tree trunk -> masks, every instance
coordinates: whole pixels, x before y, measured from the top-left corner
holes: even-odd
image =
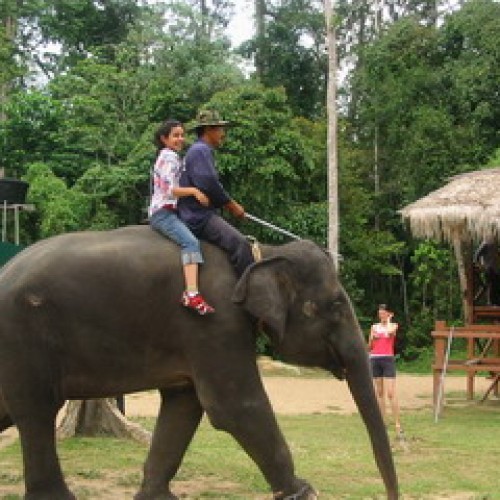
[[[468,324],[472,323],[472,302],[470,298],[472,284],[469,282],[466,261],[467,257],[467,251],[465,246],[461,240],[459,235],[455,234],[453,238],[453,245],[458,271],[462,302],[464,319],[465,323]]]
[[[69,401],[64,416],[57,430],[57,437],[62,438],[74,436],[98,436],[107,435],[115,437],[132,439],[141,443],[149,444],[151,439],[151,433],[140,426],[126,419],[118,409],[115,399],[99,399],[95,400],[81,400]]]
[[[338,268],[338,256],[339,252],[338,235],[338,171],[337,148],[337,109],[336,105],[337,83],[337,60],[336,39],[335,20],[331,0],[324,0],[325,9],[326,29],[327,35],[328,61],[327,105],[328,127],[327,149],[328,153],[328,247],[336,268]]]
[[[8,14],[1,22],[1,26],[3,29],[3,37],[0,37],[0,42],[4,43],[8,46],[10,51],[10,46],[13,42],[16,33],[17,27],[16,19],[11,15]],[[4,110],[7,99],[8,91],[11,83],[5,77],[0,79],[0,121],[6,121],[6,116]],[[2,35],[1,31],[0,35]]]
[[[265,4],[264,0],[255,0],[255,15],[256,37],[256,42],[255,65],[257,77],[261,80],[265,73],[263,52],[265,43]]]

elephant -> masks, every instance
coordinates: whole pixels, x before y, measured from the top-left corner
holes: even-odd
[[[338,279],[333,261],[327,252],[309,240],[298,240],[276,246],[262,245],[262,259],[250,265],[239,279],[224,252],[211,244],[202,243],[205,261],[200,270],[200,288],[217,313],[201,317],[178,303],[184,286],[178,247],[143,224],[104,231],[83,231],[54,236],[30,245],[8,262],[0,273],[0,432],[14,424],[18,427],[23,457],[26,500],[66,500],[76,498],[65,482],[55,446],[55,419],[66,400],[102,398],[158,388],[162,400],[136,500],[177,499],[170,486],[204,413],[214,428],[229,432],[260,469],[275,499],[315,499],[318,495],[307,481],[295,475],[292,455],[283,436],[260,377],[256,353],[257,329],[264,328],[276,356],[288,363],[327,370],[339,378],[345,378],[365,424],[388,499],[398,499],[398,482],[387,432],[375,398],[364,339],[349,298]]]

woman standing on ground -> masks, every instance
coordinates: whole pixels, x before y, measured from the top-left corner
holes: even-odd
[[[396,373],[394,353],[394,348],[396,335],[399,324],[391,322],[394,314],[385,304],[379,304],[378,311],[379,322],[375,324],[371,327],[368,345],[369,352],[375,391],[382,416],[385,418],[386,410],[386,396],[389,401],[392,411],[396,432],[398,436],[402,436],[402,429],[400,421],[400,412],[396,389]]]

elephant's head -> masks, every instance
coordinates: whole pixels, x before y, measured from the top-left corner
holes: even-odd
[[[366,358],[365,344],[359,326],[349,299],[337,277],[332,260],[325,251],[308,241],[299,241],[281,247],[280,254],[265,259],[250,266],[237,284],[233,297],[234,301],[240,304],[255,317],[263,322],[272,342],[275,353],[287,362],[305,366],[317,366],[332,372],[336,377],[344,379],[353,357],[360,356]]]
[[[337,378],[345,378],[369,432],[375,456],[390,498],[397,498],[397,481],[386,431],[374,394],[365,342],[349,298],[338,279],[332,259],[326,252],[311,242],[301,240],[281,247],[278,254],[275,249],[270,257],[250,266],[238,282],[234,292],[233,300],[241,305],[251,314],[265,324],[273,345],[274,352],[284,361],[304,366],[317,366],[332,372]]]

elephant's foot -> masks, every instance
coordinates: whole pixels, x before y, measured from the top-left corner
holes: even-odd
[[[77,497],[66,488],[61,489],[53,490],[41,492],[27,492],[24,497],[24,500],[77,500]]]
[[[315,500],[319,498],[317,493],[310,484],[304,481],[301,481],[301,486],[300,484],[299,489],[294,492],[281,491],[273,494],[273,500]]]

